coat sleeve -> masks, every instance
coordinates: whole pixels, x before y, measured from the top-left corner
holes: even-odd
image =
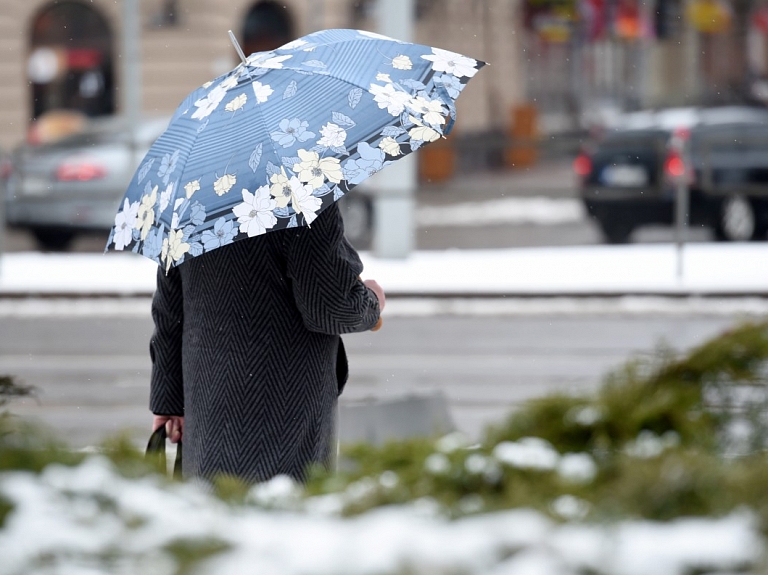
[[[157,285],[152,304],[152,315],[155,328],[150,343],[150,355],[152,362],[150,397],[150,411],[157,415],[184,415],[184,401],[182,367],[183,304],[181,280],[178,270],[173,267],[166,276],[165,270],[158,268]]]
[[[378,298],[359,278],[364,267],[357,253],[345,238],[342,217],[338,207],[335,203],[322,212],[310,227],[297,228],[288,239],[287,254],[287,274],[291,281],[295,301],[306,327],[311,331],[333,335],[371,330],[376,324],[380,314]]]

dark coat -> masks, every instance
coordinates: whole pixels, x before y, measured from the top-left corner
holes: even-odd
[[[183,475],[211,478],[218,474],[234,475],[249,482],[263,481],[281,473],[303,481],[308,464],[328,464],[333,454],[336,401],[346,380],[346,358],[339,334],[370,330],[380,317],[378,298],[358,278],[364,266],[344,237],[340,209],[333,204],[308,227],[277,231],[233,243],[192,259],[166,273],[159,269],[152,309],[155,331],[150,344],[152,368],[150,410],[157,415],[185,415]]]

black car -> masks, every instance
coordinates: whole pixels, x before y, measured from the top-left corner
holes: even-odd
[[[705,109],[682,109],[630,114],[623,119],[622,126],[609,130],[584,150],[574,162],[574,169],[581,179],[581,196],[589,213],[598,221],[608,243],[626,243],[635,228],[650,224],[672,224],[674,220],[675,188],[683,175],[690,194],[689,224],[713,228],[718,239],[733,241],[765,239],[768,232],[768,110],[760,108],[729,107]]]

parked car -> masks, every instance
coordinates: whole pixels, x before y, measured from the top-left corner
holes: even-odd
[[[620,126],[611,128],[584,149],[574,162],[574,170],[581,180],[581,196],[588,211],[598,222],[608,243],[625,243],[636,228],[650,224],[670,224],[674,223],[675,189],[683,173],[690,195],[689,225],[712,227],[718,239],[733,241],[765,239],[768,232],[768,109],[747,107],[690,108],[628,114],[621,119]],[[682,146],[673,145],[673,141],[684,142]]]
[[[25,144],[14,150],[7,165],[6,200],[6,222],[11,227],[29,229],[44,249],[65,250],[78,234],[90,232],[107,232],[113,224],[119,202],[136,167],[151,145],[168,125],[168,117],[144,119],[135,128],[135,145],[125,118],[115,116],[91,121],[83,131],[48,144],[37,145]]]

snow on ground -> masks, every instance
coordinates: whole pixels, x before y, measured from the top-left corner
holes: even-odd
[[[468,202],[418,207],[415,214],[417,225],[425,227],[432,226],[477,226],[480,221],[485,225],[504,224],[523,224],[556,225],[581,221],[587,218],[582,200],[567,198],[551,198],[543,197],[523,197],[505,198],[480,202]]]
[[[605,572],[617,575],[682,575],[693,572],[743,572],[743,568],[755,567],[764,548],[753,517],[747,510],[717,519],[682,519],[666,523],[628,520],[609,525],[554,522],[536,511],[522,509],[484,514],[451,521],[442,518],[429,500],[420,500],[407,507],[384,507],[350,519],[337,516],[333,499],[354,496],[349,492],[300,503],[283,477],[253,489],[250,500],[263,505],[231,507],[211,497],[195,484],[177,484],[163,489],[154,477],[131,481],[116,474],[107,460],[93,456],[77,467],[49,466],[40,476],[21,472],[0,474],[0,493],[15,505],[0,533],[0,575],[36,575],[63,573],[74,575],[123,574],[169,575],[176,572],[176,562],[167,550],[169,545],[185,541],[198,548],[205,541],[223,543],[228,549],[208,560],[198,574],[338,575],[431,574],[461,573],[491,575],[567,575],[588,572]],[[295,502],[293,510],[266,509],[263,504],[276,501]]]
[[[690,244],[683,250],[683,278],[677,277],[677,251],[673,244],[649,245],[556,247],[489,250],[449,250],[437,252],[417,252],[405,260],[382,260],[363,254],[366,275],[378,279],[385,289],[399,293],[508,294],[528,294],[705,293],[766,293],[768,286],[768,246],[761,244]]]
[[[644,294],[761,295],[768,293],[768,243],[725,244],[697,243],[687,245],[684,250],[682,278],[677,275],[677,249],[670,244],[611,246],[590,246],[469,250],[419,251],[402,260],[376,258],[371,252],[361,254],[365,267],[364,277],[374,277],[392,295],[586,295]],[[145,258],[131,254],[48,254],[14,253],[3,256],[0,266],[0,294],[35,294],[152,295],[158,266]]]

